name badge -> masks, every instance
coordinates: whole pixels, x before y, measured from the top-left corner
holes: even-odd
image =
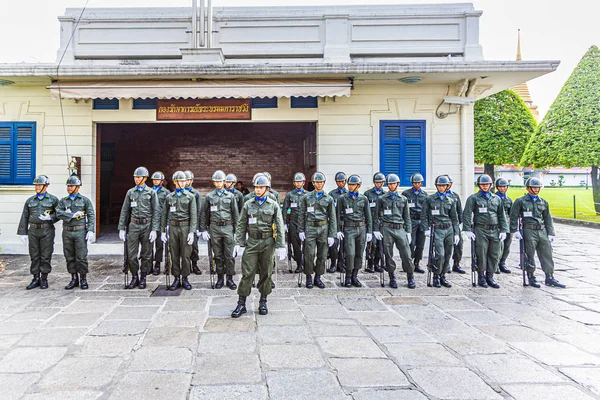
[[[175,212],[176,210],[176,206],[171,206],[169,210],[171,211],[169,212]]]
[[[132,201],[130,204],[130,207],[137,207],[137,203],[136,201]]]
[[[292,202],[290,205],[290,208],[297,208],[297,203]]]
[[[211,212],[215,212],[218,211],[218,206],[211,206],[210,209]]]
[[[72,213],[71,209],[69,208],[68,208],[64,211],[68,213]]]
[[[440,215],[440,210],[436,209],[433,209],[432,211],[432,215]]]
[[[413,208],[415,207],[415,203],[411,202],[409,202],[408,205],[409,208]]]
[[[533,217],[533,215],[532,211],[524,211],[523,216],[526,217]]]
[[[314,212],[314,208],[313,206],[309,206],[308,208],[307,206],[307,212],[313,213]]]
[[[345,211],[346,214],[351,214],[353,213],[353,209],[351,208],[347,208]]]
[[[369,206],[372,208],[376,207],[376,203],[375,202],[371,202],[370,204],[369,202]]]
[[[488,211],[487,207],[480,207],[479,209],[479,213],[488,213]]]
[[[384,215],[392,215],[392,210],[387,209],[385,210],[384,211]]]
[[[251,224],[255,224],[257,223],[257,219],[256,217],[252,217],[248,219],[248,223]]]

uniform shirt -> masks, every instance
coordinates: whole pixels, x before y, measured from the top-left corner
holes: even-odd
[[[388,192],[377,200],[376,210],[376,214],[378,217],[373,220],[373,230],[380,231],[381,223],[382,222],[397,224],[404,224],[406,232],[412,232],[412,224],[410,216],[407,198],[397,192],[395,193]]]
[[[455,192],[450,191],[449,189],[447,193],[454,201],[457,215],[459,224],[463,224],[463,210],[461,201],[460,196]]]
[[[423,204],[428,195],[424,190],[420,189],[416,192],[412,187],[402,192],[402,195],[406,197],[408,201],[408,205],[410,213],[411,219],[413,221],[421,219],[422,215]]]
[[[307,222],[313,222],[328,221],[328,237],[334,237],[337,232],[336,212],[333,198],[324,192],[321,192],[318,197],[316,190],[306,194],[306,195],[301,198],[299,206],[299,219],[298,217],[299,232],[306,232]]]
[[[255,192],[253,191],[244,196],[244,203],[250,200],[253,200],[256,196]],[[280,204],[277,199],[277,198],[273,193],[269,192],[267,192],[267,197],[268,197],[273,200],[279,205]]]
[[[125,230],[129,217],[139,219],[151,219],[151,231],[158,231],[160,227],[160,217],[157,193],[152,189],[144,185],[144,189],[140,190],[136,187],[129,189],[125,197],[121,212],[118,226],[118,230]]]
[[[502,200],[503,206],[507,219],[509,218],[511,209],[513,203],[512,199],[505,194],[506,195],[503,195],[498,192],[495,194]]]
[[[35,224],[46,223],[53,224],[57,222],[58,218],[56,214],[56,208],[59,202],[58,198],[46,192],[40,201],[37,194],[27,199],[24,206],[17,232],[18,235],[27,235],[28,231],[28,224],[31,223],[37,223]],[[46,213],[47,211],[53,219],[50,221],[39,220],[39,216]]]
[[[517,231],[519,218],[522,218],[522,223],[527,224],[544,225],[548,236],[555,236],[552,219],[549,208],[548,202],[544,199],[536,195],[537,200],[535,202],[530,195],[527,194],[515,200],[511,209],[510,218],[510,232],[513,233]]]
[[[381,196],[385,194],[383,188],[378,192],[376,188],[374,187],[364,192],[364,196],[367,197],[367,198],[369,202],[369,206],[371,213],[372,220],[374,220],[376,216],[376,209],[377,199]]]
[[[300,199],[307,194],[307,191],[302,188],[299,192],[295,189],[287,193],[283,203],[283,212],[285,212],[286,218],[286,224],[287,222],[287,218],[296,223],[298,222],[299,214],[299,207]]]
[[[230,189],[224,189],[227,191],[233,194],[235,198],[236,203],[238,207],[238,215],[240,213],[244,203],[244,197],[243,193],[238,190],[234,188]]]
[[[230,221],[235,231],[239,215],[238,206],[234,194],[224,189],[221,193],[216,189],[205,196],[202,207],[199,229],[202,232],[207,231],[208,227],[212,223],[221,223]]]
[[[160,231],[165,234],[167,225],[171,222],[177,221],[178,222],[189,221],[189,233],[197,231],[197,220],[196,216],[198,215],[197,208],[197,202],[195,196],[188,191],[184,190],[179,194],[176,189],[174,192],[168,194],[165,200],[165,204],[163,210],[160,223]]]
[[[75,226],[86,225],[86,219],[87,221],[87,231],[91,232],[95,232],[95,214],[93,206],[91,202],[87,197],[77,194],[73,199],[70,195],[61,199],[58,204],[56,209],[57,217],[63,221],[63,226],[67,226],[71,227]],[[78,220],[72,216],[79,211],[84,212],[84,217]]]
[[[334,201],[334,205],[337,205],[337,200],[344,194],[348,192],[348,191],[345,187],[342,189],[335,187],[337,188],[332,190],[327,194],[332,197]]]
[[[255,198],[245,202],[241,212],[239,216],[235,236],[235,243],[242,247],[246,247],[246,235],[248,232],[251,240],[253,234],[272,234],[275,239],[275,248],[285,248],[283,221],[280,208],[276,201],[266,196],[264,202],[260,203]]]
[[[451,223],[454,231],[454,235],[459,235],[458,219],[455,202],[450,196],[445,195],[439,196],[438,192],[431,195],[428,195],[423,204],[422,221],[424,229],[428,230],[431,224],[440,224]]]
[[[159,206],[159,212],[162,216],[162,213],[166,198],[170,192],[170,191],[162,186],[159,186],[157,190],[153,188],[157,194],[158,198]]]
[[[200,223],[200,214],[202,207],[202,196],[200,192],[194,188],[193,187],[189,187],[184,190],[190,191],[189,192],[195,197],[196,203],[197,215],[197,219],[196,226],[199,227]]]
[[[508,232],[508,226],[506,216],[502,202],[500,198],[490,192],[486,194],[481,191],[470,196],[466,202],[463,215],[463,231],[471,231],[475,228],[471,226],[476,224],[491,225],[498,225],[501,232]]]
[[[343,223],[348,221],[357,222],[366,222],[366,233],[372,233],[372,224],[371,211],[369,206],[369,202],[366,196],[358,193],[355,199],[349,192],[339,197],[336,208],[337,212],[337,222],[338,228],[341,231]]]
[[[270,193],[274,196],[277,203],[279,206],[281,203],[280,196],[279,192],[273,189],[274,188],[269,188],[268,194],[269,193]]]

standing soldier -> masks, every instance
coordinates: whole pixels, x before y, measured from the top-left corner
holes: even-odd
[[[256,196],[256,194],[253,190],[252,192],[250,192],[244,196],[244,203],[249,200],[253,200]],[[270,192],[267,187],[267,191],[266,195],[273,200],[279,205],[281,203],[278,203],[278,198],[271,192]],[[253,186],[256,182],[256,181],[259,176],[265,176],[263,172],[260,172],[255,174],[252,180],[252,181]]]
[[[388,174],[387,181],[388,192],[382,196],[377,200],[376,213],[378,217],[373,222],[374,236],[383,242],[383,248],[385,256],[386,268],[390,280],[389,284],[391,288],[397,288],[397,284],[395,276],[396,263],[393,258],[394,244],[398,250],[402,261],[402,268],[407,274],[407,287],[411,289],[415,289],[414,276],[414,265],[411,259],[410,254],[411,232],[412,232],[409,208],[407,198],[397,192],[400,180],[397,174]]]
[[[366,242],[372,241],[372,221],[368,198],[358,192],[362,183],[360,176],[356,175],[351,175],[348,179],[348,186],[349,192],[341,196],[338,200],[336,209],[337,211],[337,225],[340,230],[337,234],[337,238],[344,241],[344,250],[346,257],[346,267],[345,286],[349,287],[353,286],[358,287],[362,287],[361,283],[358,279],[358,273],[363,262],[363,252]]]
[[[329,192],[329,196],[333,198],[334,202],[334,206],[337,206],[337,201],[343,194],[347,193],[346,184],[347,178],[344,172],[337,172],[335,178],[337,188]],[[340,240],[336,237],[334,237],[334,243],[329,249],[329,255],[331,263],[330,267],[326,272],[333,273],[337,271],[345,274],[345,266],[337,268],[339,253],[339,246]],[[342,264],[343,262],[346,260],[342,260]]]
[[[410,179],[412,188],[406,190],[402,193],[408,200],[408,205],[410,212],[412,227],[410,248],[411,250],[411,256],[413,260],[415,272],[420,273],[426,272],[420,268],[419,264],[422,258],[425,241],[425,230],[421,221],[423,204],[428,195],[425,191],[421,189],[424,179],[420,173],[414,173]]]
[[[55,230],[54,225],[58,220],[56,213],[56,207],[58,204],[58,198],[48,193],[47,189],[50,183],[49,178],[45,175],[39,175],[33,181],[36,194],[26,200],[21,217],[17,232],[24,244],[28,246],[31,261],[30,272],[33,276],[32,282],[25,288],[28,290],[38,287],[42,289],[48,289],[48,275],[51,271],[51,261],[54,245]]]
[[[463,242],[462,237],[459,233],[459,242],[453,246],[453,250],[452,255],[453,263],[452,270],[448,269],[447,273],[455,272],[461,274],[467,273],[460,267],[460,263],[462,259],[463,253]],[[449,184],[447,194],[454,202],[458,219],[459,224],[459,228],[462,229],[463,225],[463,214],[462,203],[459,195],[455,192],[451,191],[453,184],[453,180],[451,176],[446,174]]]
[[[364,195],[368,198],[371,215],[372,222],[377,218],[376,209],[377,199],[384,194],[383,185],[386,179],[384,174],[378,171],[373,177],[373,181],[374,187],[364,192]],[[372,273],[375,272],[383,272],[380,263],[384,262],[381,259],[381,248],[382,242],[379,240],[375,239],[367,244],[367,250],[369,253],[366,272]]]
[[[300,273],[301,269],[301,242],[299,236],[299,227],[298,223],[299,217],[299,206],[301,198],[307,193],[304,189],[304,185],[306,180],[305,175],[298,171],[294,176],[293,180],[294,190],[290,191],[287,193],[283,203],[283,209],[285,213],[285,230],[289,235],[290,240],[293,251],[293,257],[297,265],[297,267],[294,273]]]
[[[200,192],[193,187],[194,175],[191,170],[184,171],[187,179],[186,186],[185,190],[187,191],[195,197],[198,215],[197,216],[197,225],[199,228],[200,222],[200,213],[202,206],[202,196]],[[200,235],[200,231],[197,231],[192,247],[191,257],[190,258],[192,265],[192,272],[197,275],[203,274],[198,266],[199,256],[199,252],[198,243]]]
[[[225,183],[225,188],[228,192],[232,193],[235,197],[236,203],[238,207],[238,212],[241,212],[244,202],[244,195],[240,191],[235,188],[237,181],[237,177],[232,172],[226,176]]]
[[[239,217],[238,224],[235,234],[235,240],[234,255],[242,255],[242,278],[239,283],[238,292],[239,297],[237,306],[230,316],[237,318],[246,312],[245,302],[247,297],[251,292],[253,279],[258,271],[260,277],[257,286],[261,296],[259,302],[259,314],[264,315],[268,314],[267,297],[271,292],[271,276],[273,268],[273,259],[276,247],[279,260],[284,260],[287,256],[283,237],[284,233],[283,222],[280,206],[266,195],[270,183],[266,176],[260,176],[255,180],[254,185],[255,199],[246,202]]]
[[[527,194],[515,200],[511,210],[510,221],[510,230],[518,240],[524,240],[524,249],[528,259],[527,272],[529,285],[537,288],[541,287],[534,276],[536,266],[534,258],[536,251],[545,275],[545,285],[563,288],[567,287],[553,277],[554,267],[551,244],[554,240],[555,236],[552,219],[547,201],[538,195],[543,185],[540,179],[531,176],[526,182]],[[518,230],[518,224],[521,220],[522,232]]]
[[[490,192],[492,181],[490,175],[484,174],[477,178],[477,185],[481,191],[468,197],[465,205],[463,217],[463,231],[468,239],[475,242],[475,248],[478,270],[478,285],[485,288],[489,286],[496,289],[500,287],[494,280],[494,274],[500,255],[500,243],[505,240],[508,227],[502,201],[499,197]]]
[[[502,201],[503,207],[508,221],[512,205],[512,200],[506,193],[508,189],[509,183],[505,178],[500,177],[496,179],[495,186],[497,190],[497,195]],[[501,255],[496,272],[511,273],[511,272],[506,266],[506,261],[510,252],[510,247],[512,240],[512,235],[509,233],[507,233],[506,238],[500,243]]]
[[[321,289],[326,288],[320,277],[325,273],[325,265],[327,254],[327,247],[334,246],[334,237],[337,231],[336,214],[334,202],[333,198],[323,191],[326,180],[325,175],[320,172],[314,172],[311,181],[316,189],[301,198],[299,206],[299,216],[298,220],[299,230],[299,237],[301,241],[306,241],[304,248],[304,272],[306,275],[306,288],[313,288],[313,282],[312,273],[315,272],[314,284]],[[315,263],[315,254],[316,256],[316,266]]]
[[[132,289],[138,286],[140,290],[146,288],[146,276],[151,273],[152,243],[156,240],[157,232],[160,227],[160,220],[158,198],[155,191],[146,186],[145,182],[149,176],[148,170],[144,167],[137,167],[133,174],[135,187],[128,190],[125,197],[120,216],[118,227],[120,240],[127,241],[128,263],[133,277],[126,289]],[[141,276],[137,276],[140,266],[138,259],[138,252],[141,243]]]
[[[447,192],[450,182],[446,175],[436,177],[435,184],[437,192],[427,197],[423,205],[422,220],[424,227],[426,236],[431,237],[430,226],[433,226],[435,238],[434,240],[435,258],[434,262],[435,268],[433,279],[433,286],[439,288],[440,284],[445,287],[453,286],[446,280],[445,275],[448,269],[453,247],[459,243],[460,235],[456,206],[453,200]]]
[[[234,244],[234,234],[236,230],[237,222],[239,216],[237,203],[234,195],[224,189],[224,181],[226,177],[223,171],[217,170],[212,177],[213,183],[216,189],[205,197],[200,215],[200,227],[199,229],[204,240],[208,241],[210,238],[212,247],[218,279],[215,285],[215,289],[222,289],[224,282],[224,272],[227,276],[226,286],[233,290],[237,288],[232,278],[235,273],[233,252]]]
[[[57,217],[63,221],[63,230],[62,234],[63,246],[63,251],[66,261],[68,271],[71,275],[71,281],[65,288],[67,291],[79,286],[83,290],[88,289],[88,285],[86,277],[88,271],[87,248],[87,244],[95,242],[95,214],[93,206],[90,200],[79,193],[81,185],[81,180],[74,175],[69,177],[66,183],[68,195],[60,200],[56,209]]]
[[[165,176],[161,171],[157,171],[152,174],[153,190],[157,193],[159,205],[159,215],[162,215],[163,210],[167,195],[171,192],[162,185],[165,180]],[[160,275],[160,264],[163,259],[163,242],[159,240],[154,242],[155,250],[153,259],[155,263],[152,271],[152,275]],[[169,273],[168,272],[165,267],[165,274]]]
[[[195,196],[187,190],[185,190],[188,179],[185,173],[181,171],[174,172],[172,179],[176,187],[175,191],[169,194],[166,199],[161,218],[161,241],[169,246],[172,268],[171,272],[174,277],[174,280],[168,290],[175,290],[183,286],[184,289],[191,291],[192,287],[188,279],[190,272],[190,257],[197,227],[197,204]]]

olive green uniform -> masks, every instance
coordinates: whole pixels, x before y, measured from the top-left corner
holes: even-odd
[[[286,194],[283,204],[283,209],[285,213],[285,222],[288,227],[288,231],[291,244],[293,251],[293,257],[298,267],[301,268],[300,261],[301,263],[301,242],[299,238],[299,209],[300,199],[308,193],[303,189],[298,190],[294,189]]]
[[[190,274],[190,258],[193,246],[188,244],[187,239],[189,233],[194,233],[194,238],[197,227],[197,202],[195,196],[188,191],[184,190],[178,193],[177,190],[167,195],[160,222],[160,231],[164,234],[169,226],[168,243],[172,267],[172,275],[176,277],[182,276],[187,278]]]
[[[267,196],[261,205],[255,198],[246,202],[239,217],[235,234],[235,244],[245,248],[242,258],[242,278],[239,283],[237,295],[246,297],[251,293],[252,283],[257,272],[259,276],[257,287],[261,295],[268,295],[272,292],[271,281],[275,248],[285,248],[283,221],[279,205],[272,199]]]
[[[170,192],[169,190],[161,186],[155,190],[157,194],[158,198],[159,208],[159,215],[162,215],[166,198]],[[153,260],[158,263],[163,262],[164,254],[164,246],[162,240],[156,240],[154,244],[155,250]]]
[[[415,265],[418,265],[422,259],[425,242],[425,230],[422,221],[422,214],[423,204],[428,195],[424,190],[420,189],[416,191],[412,188],[406,190],[402,193],[408,200],[408,204],[412,226],[410,247],[411,251],[411,256]]]
[[[52,272],[51,261],[54,245],[55,230],[54,225],[58,220],[56,213],[56,208],[59,202],[58,198],[46,192],[41,201],[36,194],[26,200],[21,217],[17,232],[18,235],[27,235],[29,240],[28,247],[31,261],[30,272],[33,275]],[[52,219],[51,221],[40,220],[39,216],[48,212]]]
[[[124,230],[128,229],[126,240],[127,244],[128,264],[132,274],[137,274],[140,269],[140,265],[138,259],[138,251],[141,243],[141,272],[146,275],[150,274],[151,268],[152,248],[152,244],[149,239],[149,235],[151,231],[159,231],[160,225],[160,219],[158,198],[154,190],[146,186],[141,190],[136,187],[129,189],[125,197],[121,212],[118,226],[118,230]]]
[[[253,200],[255,197],[256,196],[254,191],[252,191],[245,195],[243,199],[244,199],[244,203],[248,201],[249,200]],[[273,200],[279,205],[278,199],[273,193],[269,192],[267,192],[267,197],[268,197]]]
[[[340,197],[337,202],[337,223],[338,227],[344,233],[344,248],[347,273],[354,271],[359,271],[363,261],[363,253],[366,243],[366,233],[372,233],[372,224],[371,211],[369,205],[369,201],[366,196],[358,193],[355,198],[348,192]]]
[[[67,270],[70,274],[80,274],[84,275],[88,273],[87,246],[86,236],[87,232],[91,232],[95,233],[95,214],[93,206],[91,202],[87,197],[77,194],[74,198],[67,196],[60,200],[56,209],[57,217],[63,221],[63,230],[62,234],[63,248],[63,252],[66,260]],[[79,219],[73,217],[73,214],[80,211],[85,215]]]
[[[331,262],[331,268],[336,267],[338,261],[339,253],[339,240],[335,234],[334,237],[334,244],[329,249],[329,255]],[[334,201],[334,206],[337,206],[337,202],[339,198],[343,195],[349,191],[345,188],[341,189],[337,188],[328,193],[330,197],[332,197]]]
[[[501,242],[500,246],[501,252],[501,256],[499,262],[500,264],[504,265],[510,253],[510,248],[512,241],[512,234],[507,232],[507,236],[505,240]],[[509,218],[513,202],[511,198],[506,195],[503,195],[499,193],[495,194],[502,200],[503,206],[507,220],[508,224],[510,220]]]
[[[279,192],[272,188],[269,188],[268,193],[270,193],[274,196],[276,201],[278,205],[281,205],[280,195]]]
[[[200,212],[202,208],[202,196],[199,191],[192,187],[188,187],[184,189],[195,197],[196,201],[197,217],[197,221],[196,226],[200,227]],[[199,248],[198,246],[199,238],[196,233],[194,236],[194,241],[192,246],[192,250],[190,259],[193,264],[196,264],[199,260]]]
[[[463,254],[463,244],[464,246],[462,235],[459,234],[459,241],[457,245],[453,245],[453,251],[452,256],[453,262],[453,266],[458,266],[462,260]],[[454,200],[455,208],[457,215],[459,224],[463,224],[463,212],[462,203],[459,195],[455,192],[449,190],[447,194]]]
[[[457,209],[453,199],[449,196],[444,195],[440,196],[438,192],[428,196],[423,204],[422,221],[425,230],[429,230],[430,226],[433,225],[435,230],[434,251],[435,249],[435,264],[437,268],[435,275],[439,275],[444,276],[449,267],[455,235],[460,235],[458,220]]]
[[[371,213],[371,220],[374,221],[377,217],[376,211],[377,199],[381,196],[385,194],[383,188],[379,191],[374,187],[364,192],[365,198],[366,196],[369,202],[369,206]],[[368,244],[372,259],[373,265],[379,265],[381,261],[381,241],[373,237],[372,242]]]
[[[337,228],[335,207],[333,198],[324,192],[319,193],[315,190],[306,194],[300,199],[298,221],[299,233],[305,233],[304,258],[305,263],[304,268],[305,275],[312,275],[313,271],[320,276],[324,274],[328,245],[328,238],[333,238],[336,236]],[[315,263],[315,254],[316,256],[316,266]]]
[[[240,213],[244,203],[244,195],[238,190],[234,188],[230,189],[225,189],[229,192],[234,195],[236,203],[238,207],[238,215]]]

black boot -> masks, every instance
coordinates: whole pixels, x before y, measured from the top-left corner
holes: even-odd
[[[88,289],[88,285],[86,277],[86,274],[81,274],[80,277],[80,287],[83,291],[84,290]]]
[[[410,289],[415,289],[416,286],[414,280],[414,274],[410,273],[407,273],[407,287]]]
[[[137,273],[135,274],[132,273],[132,277],[130,282],[126,287],[126,289],[132,289],[138,286],[139,284],[139,278]]]
[[[344,286],[347,287],[351,287],[352,285],[352,277],[350,273],[346,273],[345,277]]]
[[[194,262],[192,266],[192,272],[197,275],[201,275],[202,273],[202,272],[199,267],[198,268],[197,262]]]
[[[321,281],[320,275],[315,274],[314,283],[318,288],[323,289],[325,288],[325,284]]]
[[[426,271],[419,267],[420,260],[414,260],[414,264],[415,268],[414,267],[414,272],[422,274],[426,273],[424,272]]]
[[[375,272],[379,273],[384,272],[384,268],[381,265],[377,264],[376,263],[374,270]]]
[[[499,289],[500,287],[500,285],[495,282],[494,279],[493,273],[487,273],[486,276],[486,281],[489,287],[491,287],[495,289]]]
[[[221,289],[224,285],[224,275],[222,274],[218,274],[218,278],[216,283],[215,285],[215,289]]]
[[[447,288],[449,288],[453,286],[446,280],[445,275],[446,274],[441,274],[439,280],[441,285]]]
[[[459,264],[454,264],[452,268],[452,271],[460,274],[465,274],[466,272],[461,268]]]
[[[147,284],[146,281],[146,273],[142,272],[140,275],[140,281],[139,279],[138,289],[145,289]]]
[[[33,274],[33,278],[31,282],[26,288],[26,290],[30,290],[40,286],[40,275],[39,273],[37,274]]]
[[[373,261],[367,261],[367,269],[366,267],[365,272],[369,273],[373,273],[375,272],[373,264]]]
[[[191,290],[192,288],[191,284],[189,282],[188,277],[182,277],[182,285],[185,290]]]
[[[540,288],[541,286],[537,281],[533,272],[527,272],[528,278],[529,287],[530,286],[537,288]]]
[[[237,286],[233,280],[233,275],[227,275],[226,278],[226,286],[232,290],[238,289],[237,288]]]
[[[485,288],[488,288],[488,285],[486,280],[484,274],[480,273],[482,274],[478,274],[478,283],[477,281],[478,286]]]
[[[268,314],[267,301],[267,295],[261,294],[261,296],[259,302],[259,314],[262,315],[266,315]]]
[[[181,287],[181,283],[180,278],[179,276],[175,276],[171,286],[167,289],[172,291],[176,290]]]
[[[358,269],[354,269],[352,272],[352,277],[351,282],[352,286],[357,287],[362,287],[362,285],[360,281],[358,279],[358,274],[359,270]]]
[[[327,270],[328,273],[332,273],[336,272],[336,262],[333,261],[335,260],[331,260],[331,264],[329,268]]]
[[[308,289],[312,289],[313,287],[313,282],[312,275],[308,274],[306,276],[306,288]]]
[[[433,287],[439,288],[441,287],[440,282],[439,275],[435,274],[433,276],[432,283]]]
[[[48,279],[48,273],[41,273],[40,282],[40,289],[47,289],[48,287],[48,282],[47,277]]]
[[[504,262],[500,262],[498,265],[500,272],[504,273],[509,274],[512,272],[507,268],[506,267]]]
[[[246,302],[246,296],[241,296],[240,294],[237,304],[237,306],[230,316],[233,318],[237,318],[239,317],[247,312],[245,304]]]
[[[301,269],[300,264],[297,264],[297,266],[295,270],[294,269],[294,273],[300,273],[301,271]]]
[[[74,288],[79,286],[79,278],[77,273],[73,273],[75,274],[71,274],[71,278],[72,278],[68,285],[65,286],[65,290],[70,290]]]
[[[389,272],[389,284],[390,288],[394,288],[395,289],[398,287],[394,272]]]
[[[156,276],[160,274],[160,262],[155,262],[152,272],[152,275]]]
[[[547,274],[545,280],[545,285],[560,288],[566,288],[566,285],[559,283],[551,274]]]
[[[271,289],[275,289],[275,284],[272,280],[271,283]]]

